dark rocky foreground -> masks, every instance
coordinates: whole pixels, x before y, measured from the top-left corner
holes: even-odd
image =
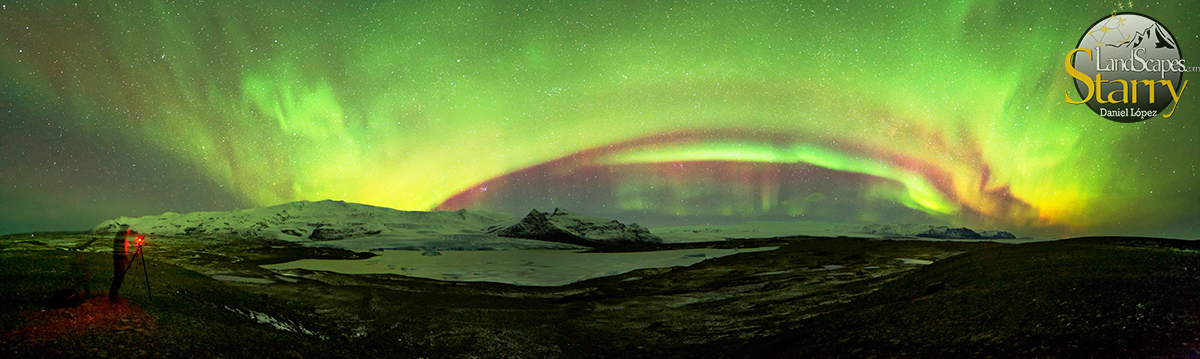
[[[103,238],[79,234],[24,234],[0,239],[0,357],[71,357],[336,358],[340,357],[519,358],[565,357],[720,358],[802,357],[807,358],[931,357],[936,358],[1200,358],[1200,246],[1193,242],[1131,238],[1089,238],[1019,245],[800,238],[722,242],[720,246],[782,245],[781,249],[711,259],[691,267],[645,270],[553,288],[523,287],[490,283],[457,283],[393,276],[354,276],[308,271],[270,272],[257,266],[303,258],[358,258],[359,254],[333,250],[316,250],[275,243],[241,243],[235,239],[185,240],[161,239],[147,251],[153,301],[147,296],[142,268],[134,267],[122,292],[126,300],[113,306],[102,296],[111,275],[111,257],[102,251]],[[931,265],[909,264],[896,258],[934,261]],[[54,293],[69,287],[79,294],[69,298]]]

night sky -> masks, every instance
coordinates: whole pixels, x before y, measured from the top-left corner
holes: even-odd
[[[1185,92],[1173,116],[1128,125],[1102,119],[1085,106],[1065,103],[1064,92],[1078,98],[1063,60],[1091,24],[1113,12],[1136,11],[1161,21],[1174,35],[1185,59],[1200,67],[1200,10],[1193,1],[1154,2],[928,1],[868,2],[731,2],[565,1],[539,3],[410,1],[347,4],[212,0],[193,2],[0,2],[0,233],[86,229],[108,218],[176,212],[233,210],[303,200],[335,199],[407,210],[478,208],[517,214],[556,207],[650,225],[779,220],[934,223],[1003,229],[1030,236],[1121,234],[1200,238],[1200,140],[1200,89]]]

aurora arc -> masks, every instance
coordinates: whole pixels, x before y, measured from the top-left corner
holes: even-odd
[[[722,162],[797,164],[873,179],[857,194],[897,204],[887,211],[912,211],[946,223],[997,227],[1035,233],[1194,235],[1197,215],[1195,101],[1181,100],[1176,116],[1132,124],[1111,123],[1061,99],[1073,86],[1060,64],[1085,27],[1112,10],[1065,2],[1017,4],[996,1],[866,4],[760,2],[749,4],[590,2],[529,3],[457,2],[357,4],[210,1],[198,4],[151,1],[133,4],[12,3],[0,10],[0,61],[6,117],[4,196],[69,208],[82,199],[101,203],[113,193],[57,195],[53,184],[41,191],[21,190],[60,156],[89,157],[80,147],[68,147],[50,155],[37,155],[36,140],[10,140],[46,122],[98,143],[138,143],[134,158],[152,158],[163,172],[193,169],[229,200],[199,207],[261,206],[297,200],[336,199],[409,210],[428,210],[494,179],[563,159],[580,158],[590,167]],[[1156,5],[1143,9],[1177,34],[1186,59],[1200,30],[1195,12]],[[172,196],[158,195],[140,210],[171,208]],[[601,190],[615,190],[623,183],[601,183]],[[83,178],[59,186],[90,186]],[[731,213],[751,218],[762,212]]]

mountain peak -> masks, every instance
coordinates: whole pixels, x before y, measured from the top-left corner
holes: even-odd
[[[589,246],[628,243],[661,243],[662,239],[652,234],[646,229],[634,223],[626,225],[614,220],[592,217],[562,209],[558,208],[549,214],[534,209],[519,222],[511,226],[495,229],[494,233],[504,237],[533,239]]]

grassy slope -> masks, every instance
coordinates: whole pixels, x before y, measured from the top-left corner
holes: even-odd
[[[125,301],[114,305],[108,303],[106,296],[111,276],[111,255],[54,250],[0,252],[0,298],[0,334],[0,356],[77,358],[108,357],[186,357],[203,358],[241,357],[287,357],[301,352],[324,357],[344,356],[336,340],[316,340],[310,335],[278,330],[227,309],[254,310],[319,331],[320,325],[307,316],[268,298],[231,288],[206,276],[154,260],[148,261],[153,301],[149,301],[140,263],[129,273],[122,291]],[[45,299],[56,290],[71,287],[90,290],[87,302],[78,307],[65,309],[46,308]]]
[[[750,345],[747,357],[802,357],[845,358],[929,357],[1154,358],[1200,357],[1200,258],[1196,242],[1115,238],[1092,238],[985,249],[953,257],[907,274],[868,296],[804,323],[788,332]],[[936,290],[938,282],[946,289]]]
[[[149,262],[155,301],[148,302],[140,266],[131,271],[122,293],[131,301],[112,307],[103,297],[111,275],[110,255],[62,250],[0,250],[0,357],[329,357],[749,357],[924,357],[931,358],[1003,357],[1190,357],[1200,346],[1200,247],[1196,243],[1164,240],[1096,238],[1020,245],[874,241],[843,239],[797,241],[773,252],[755,252],[710,260],[688,268],[637,271],[621,276],[600,278],[556,289],[537,289],[485,283],[450,283],[400,277],[321,274],[293,283],[231,286],[191,271],[155,260]],[[924,253],[963,253],[915,270],[868,279],[868,268]],[[74,309],[47,309],[44,298],[64,287],[91,289],[95,298]],[[278,330],[225,308],[266,313],[325,336],[317,336]],[[820,267],[836,263],[866,280],[841,283]],[[679,298],[701,298],[727,293],[729,298],[671,307]],[[740,336],[727,325],[745,326],[767,337]],[[330,308],[358,319],[339,323]],[[353,325],[364,325],[361,336],[347,332]],[[805,292],[813,283],[827,283],[814,293]],[[851,300],[828,300],[851,293]]]

